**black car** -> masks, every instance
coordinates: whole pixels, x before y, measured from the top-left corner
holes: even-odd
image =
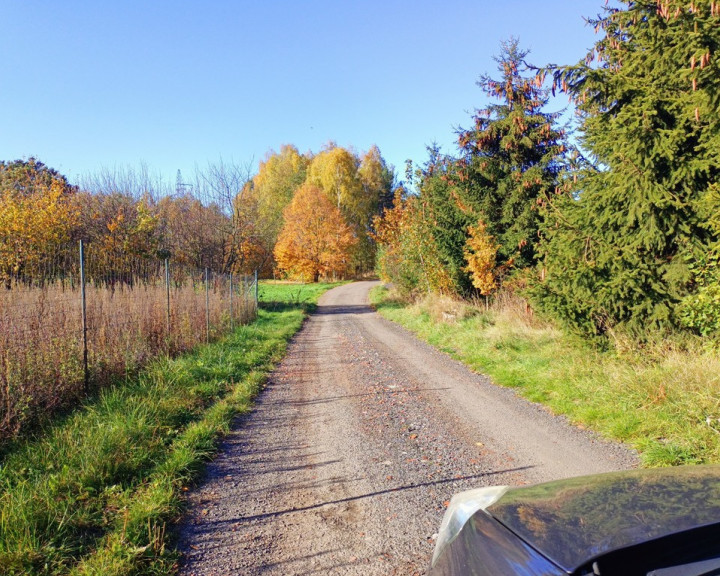
[[[620,472],[581,477],[518,488],[500,486],[464,492],[453,497],[443,520],[428,576],[500,576],[504,575],[543,576],[591,575],[612,576],[687,576],[720,575],[720,466],[686,466],[681,467]]]

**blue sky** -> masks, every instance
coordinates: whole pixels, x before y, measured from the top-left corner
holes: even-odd
[[[178,168],[186,175],[219,159],[256,166],[269,150],[290,142],[303,151],[319,151],[329,139],[364,152],[374,143],[403,176],[405,160],[426,161],[425,146],[435,141],[447,152],[454,151],[455,127],[468,125],[470,113],[488,102],[475,83],[482,73],[495,74],[500,42],[514,35],[530,53],[529,60],[536,64],[578,62],[595,40],[594,32],[582,19],[600,13],[605,0],[394,0],[354,2],[339,0],[135,1],[3,0],[0,24],[0,160],[36,157],[75,181],[85,173],[143,163],[173,183]]]

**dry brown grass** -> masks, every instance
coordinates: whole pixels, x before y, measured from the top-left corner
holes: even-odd
[[[86,394],[83,362],[82,309],[79,289],[57,283],[41,288],[17,286],[0,294],[0,445],[50,414],[73,405]],[[174,355],[188,350],[207,339],[205,287],[202,282],[186,283],[170,289],[170,332],[167,326],[166,288],[162,282],[155,285],[137,285],[133,288],[87,286],[88,360],[91,390],[106,385],[118,377],[135,371],[160,353]],[[211,283],[209,293],[210,341],[229,330],[230,324],[229,286],[224,282]],[[254,298],[241,298],[242,290],[233,296],[233,324],[248,322],[255,314]]]
[[[449,323],[454,323],[474,315],[477,313],[477,309],[465,301],[450,296],[432,293],[424,296],[415,303],[416,308],[425,312],[436,322]]]

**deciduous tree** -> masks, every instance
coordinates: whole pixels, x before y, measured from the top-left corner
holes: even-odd
[[[327,147],[313,158],[309,166],[307,176],[307,182],[320,189],[330,198],[339,210],[346,214],[352,214],[362,192],[362,185],[358,177],[357,172],[359,163],[357,157],[347,149],[330,143]]]
[[[373,269],[375,249],[369,234],[371,230],[373,217],[378,214],[382,203],[387,203],[393,179],[392,171],[384,161],[377,147],[373,147],[359,159],[353,152],[332,143],[327,148],[313,158],[308,170],[307,182],[320,187],[339,209],[352,229],[357,239],[357,243],[352,254],[352,267],[355,272],[367,272]]]
[[[0,162],[0,276],[6,287],[11,287],[13,280],[31,279],[52,274],[53,261],[69,240],[78,222],[78,206],[74,200],[75,188],[69,185],[65,177],[34,159],[9,163]]]
[[[196,171],[193,195],[203,202],[203,216],[223,216],[213,219],[214,230],[203,230],[205,238],[218,239],[215,243],[219,247],[220,259],[215,258],[212,264],[204,264],[216,270],[225,272],[238,271],[241,267],[238,261],[245,253],[243,247],[254,238],[257,223],[255,217],[256,213],[255,200],[249,193],[250,169],[249,165],[243,166],[221,160],[215,163],[209,163],[205,169]]]
[[[346,270],[351,250],[356,242],[356,238],[337,207],[321,189],[311,184],[304,184],[296,193],[284,212],[284,223],[275,250],[275,257],[279,268],[292,276],[316,282],[322,276],[343,275]]]
[[[226,234],[230,226],[227,215],[215,204],[206,205],[191,194],[186,193],[180,196],[162,198],[158,203],[156,210],[161,230],[162,247],[170,251],[172,260],[177,264],[200,269],[206,267],[216,270],[223,270],[227,262],[228,240]]]
[[[31,157],[27,160],[18,160],[10,162],[0,161],[0,190],[7,191],[14,191],[20,194],[29,196],[35,193],[45,193],[54,186],[56,190],[67,196],[77,191],[77,187],[70,185],[66,177],[54,169],[47,166],[35,158]]]
[[[493,237],[488,234],[486,224],[481,219],[476,225],[469,228],[469,237],[466,243],[465,256],[467,263],[466,270],[470,273],[473,285],[482,295],[488,296],[498,288],[496,261],[498,246],[495,242]]]
[[[246,197],[246,201],[254,200],[257,206],[256,223],[256,228],[263,247],[268,256],[272,256],[272,252],[283,224],[283,211],[292,199],[293,195],[306,179],[308,165],[310,161],[308,157],[300,153],[296,147],[291,145],[283,145],[279,152],[271,151],[260,165],[257,173],[252,180],[250,188]]]
[[[391,282],[406,294],[411,295],[421,292],[433,292],[448,293],[453,291],[452,280],[442,262],[422,197],[414,196],[405,197],[400,187],[396,192],[392,208],[385,211],[382,217],[376,217],[374,236],[378,245],[377,271],[386,282]]]
[[[361,155],[357,174],[362,187],[362,194],[356,207],[357,214],[358,242],[358,247],[356,251],[361,271],[366,272],[374,268],[376,246],[372,238],[373,218],[392,205],[395,176],[393,168],[387,164],[378,147],[373,145],[367,152]]]

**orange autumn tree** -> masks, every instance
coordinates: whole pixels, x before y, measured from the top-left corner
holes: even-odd
[[[298,189],[290,203],[283,212],[284,224],[279,236],[274,252],[279,269],[286,272],[289,276],[317,282],[321,276],[342,275],[346,270],[351,250],[357,241],[351,230],[335,204],[315,185],[305,184]]]

